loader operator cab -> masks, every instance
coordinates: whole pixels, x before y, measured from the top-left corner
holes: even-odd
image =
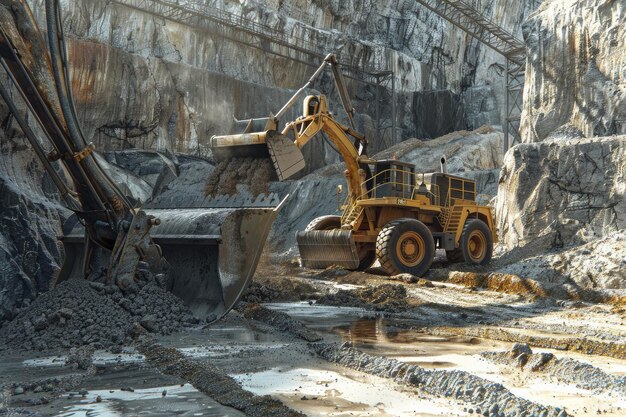
[[[374,182],[371,194],[371,198],[382,198],[389,197],[406,198],[408,199],[412,197],[415,186],[415,168],[414,164],[393,160],[376,161],[375,167]]]

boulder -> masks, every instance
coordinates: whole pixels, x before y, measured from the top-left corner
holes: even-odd
[[[549,246],[556,247],[585,243],[626,227],[626,136],[587,139],[556,139],[540,143],[517,145],[506,154],[500,178],[496,208],[496,216],[501,239],[508,249],[529,244],[540,239]]]

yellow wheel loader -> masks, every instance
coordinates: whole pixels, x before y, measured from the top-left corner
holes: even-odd
[[[30,9],[24,0],[0,7],[0,69],[7,75],[12,91],[0,83],[0,93],[46,171],[58,189],[67,207],[74,213],[64,224],[61,240],[65,254],[64,263],[56,279],[57,283],[68,279],[101,278],[104,270],[106,282],[126,289],[145,276],[160,275],[171,290],[188,304],[194,313],[204,319],[218,320],[234,306],[252,279],[270,228],[280,205],[276,195],[246,199],[237,196],[179,202],[146,205],[121,190],[123,184],[115,184],[91,144],[87,143],[78,121],[73,101],[58,0],[45,0],[47,43],[39,29]],[[60,175],[57,169],[64,169],[68,176]],[[31,127],[31,123],[38,125],[38,134]]]
[[[348,97],[339,66],[334,56],[330,54],[307,84],[294,95],[275,117],[268,118],[266,129],[261,132],[248,132],[242,135],[216,136],[211,139],[211,146],[217,156],[246,153],[267,155],[271,158],[279,178],[284,180],[305,166],[300,148],[322,132],[328,137],[346,165],[345,175],[349,192],[341,216],[323,216],[312,221],[304,231],[297,232],[297,239],[302,265],[311,268],[325,268],[334,264],[350,270],[363,270],[369,268],[377,259],[388,274],[409,273],[420,277],[430,268],[437,249],[444,249],[451,261],[464,260],[469,263],[484,265],[490,261],[496,236],[492,209],[476,203],[476,185],[474,181],[447,174],[445,156],[442,160],[442,172],[431,174],[429,184],[419,180],[413,164],[392,160],[373,160],[366,155],[367,140],[355,130],[352,106]],[[281,131],[277,131],[278,119],[304,89],[309,87],[327,65],[331,67],[351,128],[338,123],[328,109],[325,95],[309,96],[304,99],[302,116],[286,125]]]

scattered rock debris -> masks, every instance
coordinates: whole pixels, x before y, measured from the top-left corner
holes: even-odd
[[[365,308],[378,311],[397,312],[401,312],[408,309],[406,288],[402,285],[384,284],[383,285],[360,288],[352,290],[340,290],[333,294],[324,295],[318,299],[317,303],[335,306],[344,306]]]
[[[482,352],[481,356],[490,361],[500,364],[512,366],[531,373],[541,372],[546,373],[561,382],[575,385],[579,388],[590,390],[596,393],[614,392],[621,396],[626,398],[626,376],[611,375],[590,364],[569,358],[558,358],[550,353],[533,353],[530,347],[526,344],[516,343],[509,352]]]
[[[90,346],[96,349],[109,348],[130,343],[134,337],[147,333],[169,334],[178,330],[185,326],[196,324],[197,320],[179,298],[154,283],[141,284],[126,291],[122,291],[116,286],[107,286],[103,284],[84,280],[70,280],[60,284],[35,300],[29,307],[0,329],[0,349],[42,350],[86,346]]]
[[[269,195],[269,183],[272,178],[273,168],[271,161],[267,158],[256,158],[252,157],[240,158],[235,157],[226,161],[219,162],[208,179],[205,188],[205,195],[212,197],[222,195],[233,195],[239,193],[241,187],[246,186],[249,193],[255,196],[262,194]]]
[[[259,304],[242,304],[238,309],[245,318],[259,321],[272,326],[281,331],[290,333],[309,342],[317,342],[322,340],[322,337],[314,331],[308,328],[298,321],[290,317],[288,314],[271,310]]]
[[[494,327],[433,327],[427,329],[430,334],[443,336],[460,335],[516,343],[525,343],[535,347],[567,351],[571,351],[591,355],[598,355],[611,357],[617,359],[626,359],[626,344],[615,341],[605,341],[593,339],[585,337],[560,337],[536,336]]]
[[[242,389],[236,381],[206,361],[195,361],[186,357],[180,352],[173,348],[167,348],[155,343],[144,342],[138,345],[138,351],[144,355],[149,364],[158,369],[163,373],[181,378],[193,385],[196,389],[208,395],[213,399],[223,405],[235,408],[252,417],[304,417],[304,414],[295,411],[269,396],[258,396],[248,391]]]
[[[316,344],[312,346],[321,357],[332,362],[367,373],[386,378],[390,378],[401,384],[413,386],[431,395],[448,397],[463,401],[473,405],[473,410],[479,415],[486,415],[498,417],[545,416],[550,417],[564,417],[568,415],[563,409],[540,405],[514,395],[502,385],[481,378],[464,371],[428,370],[415,365],[406,364],[393,359],[366,354],[351,347],[351,343],[347,342],[340,347],[335,344]]]

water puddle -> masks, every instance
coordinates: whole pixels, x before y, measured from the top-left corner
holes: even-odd
[[[59,417],[120,417],[132,415],[162,416],[164,417],[175,416],[243,417],[243,414],[235,410],[222,406],[199,392],[188,384],[138,389],[133,391],[111,390],[96,390],[88,391],[86,395],[78,397],[69,395],[64,397],[64,402],[70,403],[62,406],[63,411],[55,415]]]
[[[448,400],[420,397],[408,391],[404,392],[389,381],[367,375],[350,376],[327,370],[303,368],[289,369],[274,368],[260,373],[234,375],[244,388],[258,395],[271,395],[281,400],[291,407],[310,416],[393,416],[401,417],[408,416],[464,416],[468,414],[461,411],[462,407]]]
[[[589,391],[579,389],[574,386],[553,381],[549,376],[538,373],[529,375],[518,370],[509,369],[485,360],[479,354],[484,351],[508,351],[514,343],[463,336],[437,336],[413,330],[406,330],[396,320],[385,318],[376,318],[361,309],[310,305],[306,303],[277,303],[267,305],[273,309],[282,311],[319,331],[336,335],[341,342],[349,341],[356,348],[369,354],[388,357],[403,362],[417,365],[428,369],[457,370],[465,371],[490,381],[502,384],[519,397],[543,404],[566,408],[575,415],[595,415],[598,408],[603,415],[611,416],[624,415],[626,409],[623,399],[594,394]],[[590,363],[616,375],[624,374],[626,361],[596,356],[568,353],[567,356]],[[572,336],[548,331],[513,329],[521,333],[560,338]],[[564,352],[546,349],[533,349],[537,352],[550,352],[559,357],[565,356]],[[294,377],[284,376],[288,384],[295,383]],[[604,406],[591,409],[588,405],[598,403]],[[380,393],[370,393],[376,398],[383,398]],[[317,396],[320,391],[311,390]],[[355,398],[354,402],[359,402],[361,398]],[[270,382],[273,375],[267,375]]]
[[[183,347],[177,349],[186,356],[197,359],[206,358],[218,358],[229,357],[233,355],[248,351],[253,351],[262,347],[264,349],[279,349],[288,345],[275,343],[273,344],[265,344],[261,346],[253,345],[239,345],[227,346],[221,345],[205,346]],[[141,363],[145,362],[145,357],[137,353],[126,353],[114,354],[103,351],[98,351],[94,353],[93,360],[94,365],[99,366],[109,366],[126,364]],[[23,361],[23,365],[29,367],[57,367],[64,366],[67,356],[53,356],[30,359]]]

